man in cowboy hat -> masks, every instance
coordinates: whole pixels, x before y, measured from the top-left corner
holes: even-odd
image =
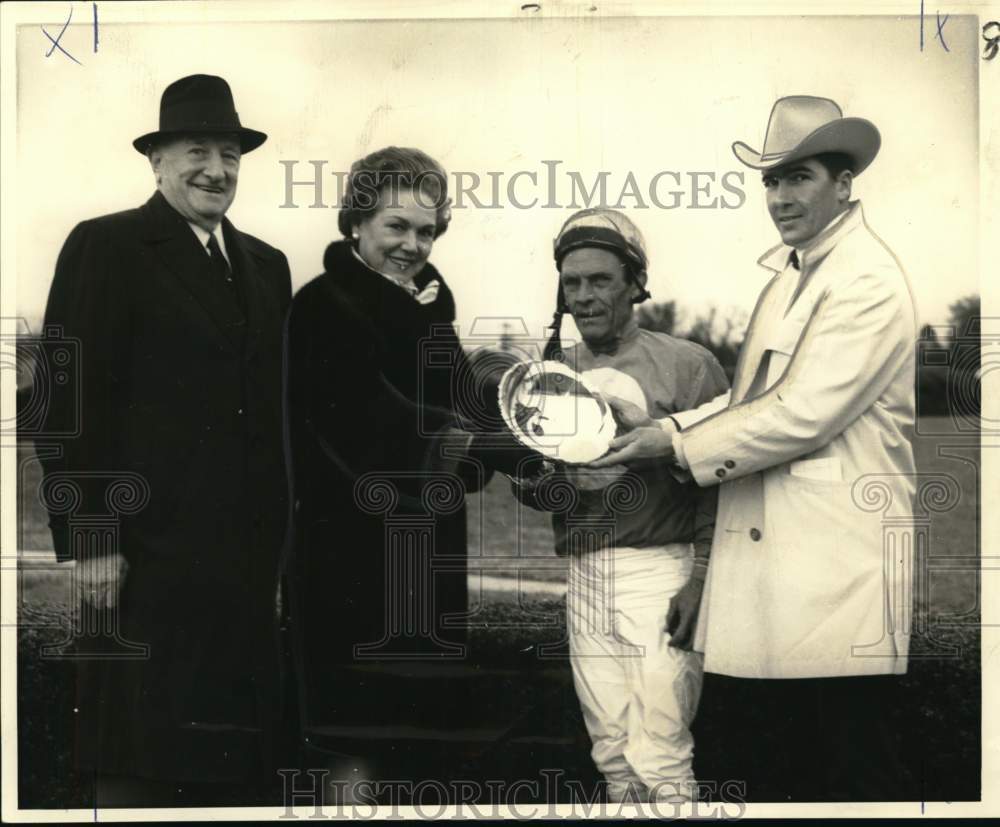
[[[694,797],[692,721],[697,708],[702,679],[701,656],[672,645],[665,629],[672,598],[684,589],[694,565],[693,552],[707,558],[715,519],[715,490],[677,481],[662,465],[619,476],[625,469],[592,472],[565,465],[557,475],[519,482],[514,493],[529,506],[552,511],[557,554],[569,556],[567,623],[574,683],[592,744],[592,758],[608,783],[608,798],[681,801]],[[618,399],[619,416],[636,425],[702,404],[723,392],[729,384],[719,362],[700,345],[637,327],[631,305],[645,301],[648,259],[642,234],[630,219],[618,211],[599,207],[575,212],[564,224],[553,244],[559,281],[556,313],[546,359],[560,357],[608,396]],[[558,335],[563,313],[571,313],[583,341],[563,351]],[[572,497],[546,495],[545,487],[568,484],[578,489]]]
[[[240,784],[271,778],[280,680],[275,595],[288,504],[281,440],[281,342],[283,317],[290,300],[290,273],[284,254],[236,228],[224,217],[235,196],[241,156],[263,144],[267,135],[241,126],[227,82],[218,76],[194,75],[172,82],[161,96],[160,127],[132,142],[153,168],[157,191],[142,207],[81,222],[70,234],[58,258],[44,321],[79,341],[82,369],[73,382],[53,388],[48,430],[58,432],[79,399],[80,436],[58,442],[42,456],[47,481],[76,485],[82,497],[76,513],[67,515],[56,501],[49,504],[53,540],[59,559],[76,558],[82,596],[102,632],[78,639],[77,758],[79,770],[97,775],[97,806],[252,803]],[[84,549],[73,520],[108,511],[102,480],[117,477],[132,487],[136,505],[118,526],[118,539],[95,556]]]
[[[617,440],[610,455],[597,465],[658,459],[704,486],[720,485],[718,518],[709,568],[700,602],[692,599],[687,611],[699,612],[694,646],[705,653],[705,671],[726,677],[745,721],[765,707],[774,711],[763,726],[780,730],[785,761],[761,759],[759,742],[743,753],[731,739],[717,750],[716,759],[745,754],[753,757],[746,764],[710,777],[746,780],[751,799],[896,800],[907,795],[886,716],[899,699],[896,676],[906,672],[912,564],[904,543],[887,544],[884,524],[910,520],[915,467],[909,438],[914,421],[914,307],[907,281],[893,253],[867,228],[859,201],[850,201],[853,179],[871,164],[881,144],[877,128],[867,120],[844,117],[833,100],[799,95],[780,99],[773,108],[761,153],[740,142],[732,146],[739,161],[761,172],[768,208],[782,240],[758,261],[774,274],[757,302],[740,356],[731,393],[664,422],[661,428],[642,427]],[[733,740],[739,724],[717,727]]]

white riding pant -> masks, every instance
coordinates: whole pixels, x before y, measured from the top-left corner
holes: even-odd
[[[591,756],[608,783],[608,796],[618,801],[630,785],[656,800],[691,793],[694,781],[692,765],[694,747],[690,729],[700,697],[702,682],[702,655],[671,648],[665,628],[669,600],[687,581],[691,569],[692,547],[687,543],[647,548],[619,548],[572,554],[570,563],[567,597],[567,626],[574,683],[593,746]]]

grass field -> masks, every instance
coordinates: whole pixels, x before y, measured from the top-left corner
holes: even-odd
[[[921,484],[928,484],[945,478],[960,494],[953,506],[943,513],[929,512],[923,528],[928,532],[930,559],[927,580],[918,584],[918,616],[958,616],[979,611],[978,573],[972,570],[974,562],[961,559],[978,556],[979,494],[979,458],[978,435],[958,434],[944,416],[920,421],[914,444],[915,457]],[[509,494],[509,481],[497,474],[481,494],[468,497],[469,568],[486,570],[495,575],[528,577],[541,580],[565,581],[565,560],[554,556],[551,525],[549,516],[519,505]]]
[[[937,614],[961,613],[978,609],[977,577],[967,564],[957,562],[950,568],[947,558],[960,558],[977,555],[979,510],[978,485],[979,453],[977,436],[956,433],[945,416],[921,420],[913,446],[920,475],[952,478],[961,495],[954,507],[943,513],[931,513],[927,522],[933,571],[919,609]],[[521,577],[534,580],[564,582],[566,569],[565,560],[554,555],[550,516],[519,505],[509,493],[509,481],[498,473],[483,491],[467,498],[469,569],[503,577]],[[27,445],[19,450],[20,469],[18,537],[20,550],[43,551],[52,548],[44,514],[36,498],[41,471]]]
[[[924,524],[929,540],[928,564],[918,570],[912,659],[898,708],[888,711],[903,739],[907,763],[924,800],[976,800],[980,791],[980,739],[979,578],[972,565],[979,552],[979,437],[955,432],[946,419],[922,420],[914,445],[922,480],[944,480],[961,494],[947,511],[929,513]],[[475,663],[497,669],[493,692],[475,698],[485,713],[512,721],[507,734],[463,771],[484,778],[529,778],[543,767],[560,767],[570,779],[594,780],[565,655],[547,659],[542,670],[536,656],[541,644],[561,641],[564,600],[516,588],[507,592],[471,590],[471,601],[479,607],[470,636],[470,654]],[[64,569],[22,569],[19,592],[19,770],[21,805],[27,807],[90,806],[86,785],[70,767],[73,669],[66,661],[39,660],[39,646],[56,641],[67,616],[68,580]],[[468,503],[470,569],[501,577],[560,582],[565,579],[565,561],[555,556],[548,517],[516,506],[505,478],[499,477]],[[20,452],[19,545],[22,550],[43,551],[49,547],[48,531],[35,497],[39,471],[27,448]],[[713,709],[704,703],[699,713],[699,730],[712,737]],[[781,748],[761,733],[760,754],[745,758],[750,762]]]

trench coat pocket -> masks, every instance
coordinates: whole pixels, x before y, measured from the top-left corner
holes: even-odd
[[[767,491],[768,525],[772,540],[772,553],[765,578],[772,584],[766,591],[782,596],[797,629],[827,630],[838,651],[848,651],[846,639],[850,636],[852,644],[872,636],[854,627],[860,617],[866,616],[873,599],[878,606],[883,570],[881,542],[882,530],[878,516],[863,511],[854,503],[850,483],[779,474],[770,478]],[[844,628],[834,635],[832,628],[842,620]],[[794,597],[789,595],[787,586],[794,586]],[[811,516],[803,521],[802,514]]]
[[[843,481],[840,457],[824,457],[790,462],[789,472],[793,477],[821,482],[838,483]]]

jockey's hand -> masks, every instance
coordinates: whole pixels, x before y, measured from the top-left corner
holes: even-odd
[[[665,629],[671,636],[670,645],[679,649],[690,651],[692,647],[695,628],[699,611],[704,582],[703,577],[693,575],[685,584],[669,601]]]
[[[637,428],[653,426],[657,423],[648,415],[644,409],[625,399],[610,394],[604,397],[612,409],[615,420],[624,431],[631,431]]]

